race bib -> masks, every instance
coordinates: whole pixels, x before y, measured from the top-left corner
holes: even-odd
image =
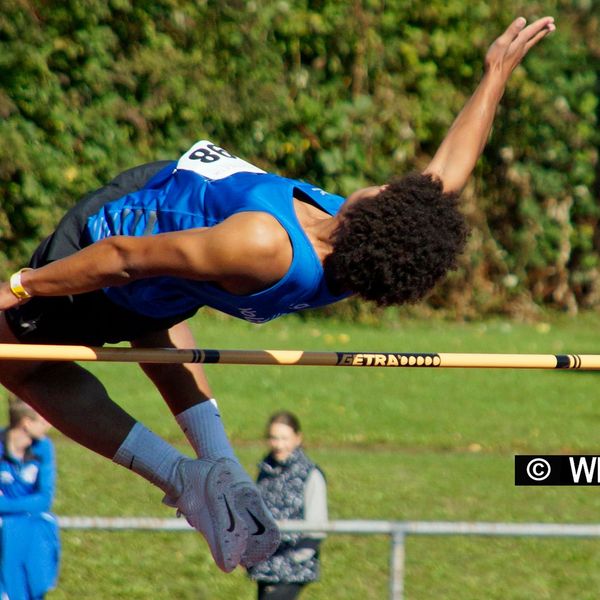
[[[192,171],[206,179],[215,180],[221,179],[240,172],[265,173],[265,171],[231,154],[222,148],[205,139],[198,142],[180,158],[177,164],[177,169]]]

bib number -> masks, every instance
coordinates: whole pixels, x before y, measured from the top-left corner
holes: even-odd
[[[192,171],[206,179],[213,180],[222,179],[239,172],[265,173],[265,171],[229,153],[229,152],[207,140],[203,140],[198,142],[180,158],[177,164],[177,169]]]

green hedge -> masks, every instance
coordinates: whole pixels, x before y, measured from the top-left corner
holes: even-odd
[[[4,0],[0,14],[0,245],[3,275],[23,263],[29,253],[75,199],[123,169],[148,160],[176,157],[197,139],[210,138],[268,169],[313,181],[343,195],[364,184],[386,181],[391,175],[424,167],[479,78],[486,47],[518,13],[501,1],[425,0],[248,0],[60,0]],[[600,303],[600,279],[595,232],[598,216],[598,145],[600,27],[594,1],[525,2],[520,8],[527,17],[554,14],[559,31],[534,50],[513,76],[485,154],[462,198],[474,231],[460,270],[429,299],[433,307],[452,307],[462,315],[502,311],[523,312],[543,303],[571,310]]]

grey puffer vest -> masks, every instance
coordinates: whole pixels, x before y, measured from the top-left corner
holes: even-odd
[[[260,471],[258,476],[257,485],[267,506],[276,520],[304,520],[304,493],[306,482],[310,474],[317,466],[311,462],[301,449],[297,448],[285,462],[279,463],[269,455],[259,466]],[[318,542],[304,538],[298,533],[283,533],[280,546],[270,558],[249,569],[249,575],[254,580],[271,583],[308,583],[318,579],[319,571]],[[306,548],[316,549],[316,554],[307,559],[299,551]]]

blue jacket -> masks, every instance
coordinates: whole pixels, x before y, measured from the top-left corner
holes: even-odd
[[[48,438],[33,442],[22,461],[14,458],[6,452],[5,443],[6,429],[0,432],[0,593],[6,594],[10,600],[31,600],[40,598],[56,585],[60,554],[60,544],[56,517],[49,512],[55,491],[55,462],[52,442]]]

